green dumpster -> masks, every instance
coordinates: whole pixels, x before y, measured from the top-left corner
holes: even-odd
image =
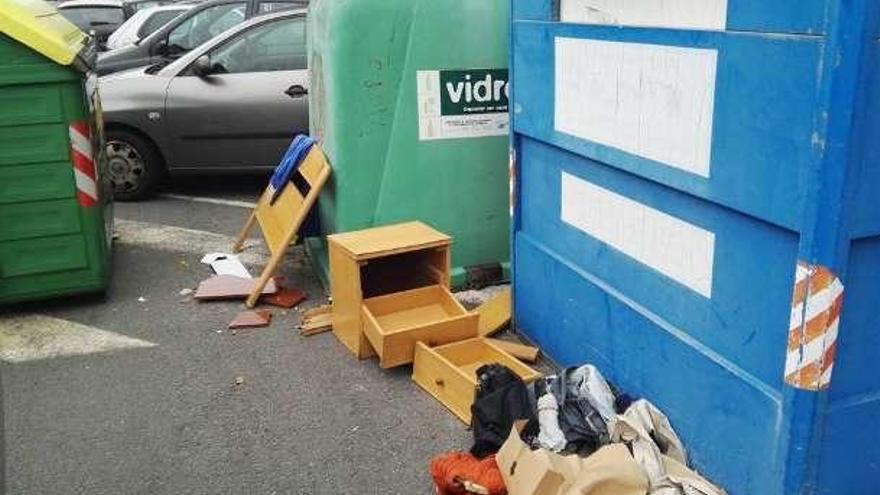
[[[112,213],[108,184],[102,180],[103,156],[99,101],[91,65],[94,60],[94,50],[85,35],[59,15],[54,7],[40,0],[0,0],[0,304],[105,290],[108,280]]]
[[[507,81],[508,51],[508,0],[313,0],[309,11],[310,63],[310,132],[319,139],[335,171],[319,202],[320,225],[326,235],[403,221],[420,220],[453,237],[452,278],[456,287],[506,277],[509,262],[509,207]],[[321,236],[306,239],[307,250],[326,277],[326,243]]]

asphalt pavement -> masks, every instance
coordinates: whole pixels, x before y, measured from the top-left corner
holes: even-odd
[[[247,216],[247,205],[256,199],[264,180],[233,178],[182,180],[155,200],[115,204],[118,237],[114,249],[112,285],[106,295],[22,305],[0,314],[0,324],[34,328],[31,339],[5,341],[21,348],[2,356],[2,407],[5,414],[6,482],[9,494],[433,494],[427,467],[430,457],[446,451],[469,449],[471,432],[410,380],[410,366],[381,371],[375,360],[358,361],[329,333],[307,338],[298,334],[299,311],[274,308],[271,327],[232,333],[226,325],[244,305],[240,302],[198,303],[180,291],[193,288],[212,272],[198,261],[204,253],[227,247]],[[301,248],[291,250],[281,273],[310,296],[299,310],[328,302]],[[245,259],[256,276],[266,251],[253,247]]]

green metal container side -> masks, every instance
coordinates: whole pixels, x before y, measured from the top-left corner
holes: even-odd
[[[85,100],[84,75],[74,68],[60,66],[4,35],[0,35],[0,304],[106,290],[109,277],[109,260],[110,252],[104,218],[106,206],[83,208],[77,203],[75,182],[69,147],[68,123],[92,118]]]
[[[421,220],[453,237],[453,283],[459,287],[466,282],[466,268],[490,263],[509,267],[509,224],[508,137],[500,136],[420,140],[418,103],[417,70],[506,69],[508,61],[508,1],[500,0],[475,2],[466,0],[418,0],[352,1],[316,0],[310,8],[311,133],[320,138],[334,171],[318,205],[324,233],[342,232],[402,221]],[[323,238],[309,238],[305,244],[326,278],[326,246]]]

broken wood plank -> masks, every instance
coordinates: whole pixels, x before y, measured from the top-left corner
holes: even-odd
[[[298,288],[288,288],[281,286],[276,294],[264,295],[260,297],[259,302],[276,306],[287,309],[293,308],[304,300],[306,299],[306,294]]]
[[[332,307],[329,305],[322,306],[310,309],[304,312],[302,321],[299,327],[301,336],[312,336],[332,330]]]
[[[478,336],[487,337],[496,333],[508,325],[511,319],[511,292],[509,287],[494,296],[472,311],[479,315],[478,328]]]
[[[540,351],[535,347],[523,344],[497,339],[487,339],[490,341],[497,347],[520,360],[532,363],[536,362]]]
[[[269,310],[257,310],[255,311],[245,311],[238,314],[228,326],[231,329],[262,328],[270,325],[272,314]]]
[[[200,283],[193,297],[198,300],[208,301],[213,300],[243,299],[247,297],[255,287],[256,283],[253,279],[248,279],[231,275],[216,275],[205,280]],[[273,294],[277,292],[277,287],[274,281],[272,279],[262,287],[262,294]]]

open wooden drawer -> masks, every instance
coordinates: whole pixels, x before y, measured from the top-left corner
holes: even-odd
[[[364,300],[362,306],[363,332],[379,357],[381,368],[388,368],[412,362],[416,342],[422,341],[431,345],[436,345],[468,339],[477,335],[478,315],[467,312],[455,299],[444,285],[430,285],[423,287],[384,295]]]
[[[432,348],[420,342],[416,345],[412,378],[420,387],[433,396],[464,422],[469,425],[471,421],[471,408],[478,383],[476,370],[484,365],[496,363],[504,365],[513,371],[525,381],[530,382],[540,377],[540,373],[525,365],[484,338],[476,338]]]

